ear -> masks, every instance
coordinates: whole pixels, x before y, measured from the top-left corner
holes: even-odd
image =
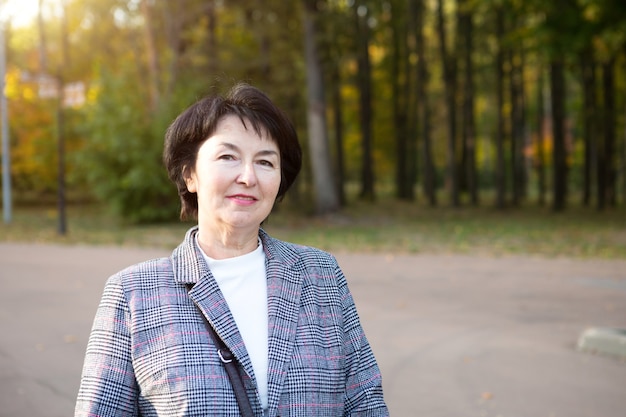
[[[182,170],[182,176],[185,182],[187,188],[189,192],[193,193],[197,192],[197,188],[195,178],[192,171],[185,166]]]

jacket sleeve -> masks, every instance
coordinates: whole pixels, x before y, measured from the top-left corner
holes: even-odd
[[[354,301],[350,292],[343,272],[337,267],[336,274],[342,299],[344,318],[344,346],[346,353],[346,393],[344,413],[346,417],[379,417],[390,416],[383,398],[382,381],[381,374],[373,353],[360,322]]]
[[[110,277],[105,286],[92,328],[87,347],[75,411],[75,416],[132,416],[139,415],[137,402],[138,392],[131,357],[130,312],[121,282],[121,275],[117,274]]]

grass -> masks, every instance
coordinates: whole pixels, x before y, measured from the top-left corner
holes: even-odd
[[[263,227],[275,237],[336,252],[344,251],[395,253],[455,253],[500,256],[508,254],[610,259],[626,259],[626,213],[623,208],[604,212],[576,207],[557,214],[546,208],[530,207],[500,211],[490,208],[428,208],[417,204],[392,201],[381,201],[374,204],[355,204],[339,213],[320,218],[295,213],[282,207],[272,215]],[[53,208],[15,207],[11,224],[0,224],[0,241],[98,245],[135,246],[174,248],[181,240],[190,223],[179,223],[152,225],[127,225],[93,206],[71,206],[68,210],[68,234],[62,237],[57,232],[57,211]]]

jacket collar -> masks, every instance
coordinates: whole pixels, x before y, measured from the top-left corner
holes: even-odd
[[[174,272],[174,281],[185,284],[190,283],[197,284],[202,277],[210,273],[202,255],[195,242],[195,238],[198,232],[198,225],[192,227],[186,232],[184,240],[173,252],[171,256],[171,260]],[[259,229],[259,236],[262,242],[267,261],[266,266],[275,262],[282,264],[287,268],[291,268],[298,260],[297,252],[291,246],[271,237],[262,229]]]

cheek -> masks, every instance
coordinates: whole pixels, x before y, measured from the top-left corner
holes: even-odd
[[[269,178],[265,181],[265,187],[266,193],[270,193],[274,195],[276,195],[278,192],[280,188],[281,180],[281,175],[279,172],[278,174],[274,174]]]

